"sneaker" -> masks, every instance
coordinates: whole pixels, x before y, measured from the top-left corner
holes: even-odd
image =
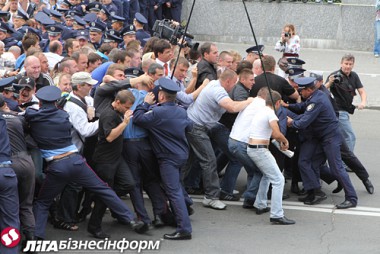
[[[240,193],[238,190],[233,190],[233,194],[236,195]]]
[[[228,201],[239,201],[240,199],[240,198],[234,195],[223,193],[225,192],[221,192],[220,195],[219,199],[221,200]]]
[[[244,201],[242,207],[245,209],[254,209],[254,204],[255,200],[251,199],[244,199]]]
[[[217,199],[209,199],[205,197],[204,198],[202,202],[203,206],[212,208],[218,210],[223,210],[227,207],[226,206],[224,203]]]

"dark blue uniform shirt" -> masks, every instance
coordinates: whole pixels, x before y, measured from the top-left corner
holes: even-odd
[[[180,107],[176,104],[172,102],[167,102],[155,107],[149,111],[150,106],[148,103],[144,103],[138,106],[134,111],[133,120],[135,124],[149,130],[153,150],[159,160],[161,158],[176,159],[187,159],[188,157],[189,149],[185,135],[186,131],[190,131],[192,127],[192,121],[187,116],[186,110]]]

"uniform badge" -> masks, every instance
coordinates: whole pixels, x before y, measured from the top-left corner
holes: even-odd
[[[294,70],[292,69],[290,69],[288,70],[289,74],[294,74]]]
[[[51,27],[50,29],[51,31],[55,31],[55,27]]]
[[[114,35],[115,33],[115,31],[114,30],[110,30],[109,33],[110,35]]]
[[[130,25],[130,30],[133,31],[134,29],[133,25]]]
[[[95,22],[92,22],[91,25],[93,27],[95,27]]]
[[[311,104],[309,104],[306,109],[306,111],[310,111],[313,110],[314,106],[315,108],[315,104],[313,103]]]
[[[97,4],[96,3],[95,8],[99,9],[99,4]]]
[[[296,59],[291,59],[291,63],[294,64],[296,63]]]

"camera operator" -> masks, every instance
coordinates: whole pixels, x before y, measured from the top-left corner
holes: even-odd
[[[296,31],[294,25],[292,24],[286,24],[283,29],[281,36],[281,39],[277,42],[275,46],[275,50],[283,53],[283,58],[292,57],[297,57],[299,56],[300,48],[300,39],[298,35],[296,35]],[[279,75],[283,77],[286,77],[285,73],[283,70],[279,69],[278,74]]]
[[[363,109],[366,105],[367,95],[365,90],[363,86],[357,73],[352,71],[354,66],[355,58],[352,54],[347,54],[342,57],[340,70],[334,72],[330,74],[326,81],[325,86],[330,89],[330,90],[333,95],[339,110],[339,122],[345,139],[350,151],[354,151],[355,144],[356,140],[355,134],[351,124],[349,120],[349,114],[354,114],[355,107],[352,103],[357,90],[361,98],[361,102],[358,106],[358,109]]]

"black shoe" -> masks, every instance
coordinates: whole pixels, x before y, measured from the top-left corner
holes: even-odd
[[[306,195],[307,193],[307,192],[303,187],[298,194],[300,196]]]
[[[227,194],[223,192],[220,192],[220,195],[219,200],[230,201],[239,201],[240,199],[240,198],[232,194],[231,196],[231,194]]]
[[[327,195],[321,191],[319,193],[315,193],[313,199],[308,199],[304,201],[304,204],[308,205],[312,205],[317,204],[322,201],[326,199],[327,199]]]
[[[244,199],[244,201],[242,207],[245,209],[254,209],[254,205],[253,207],[255,200],[251,199]]]
[[[299,196],[298,201],[303,202],[307,201],[308,200],[313,200],[314,198],[314,190],[310,190],[306,192],[307,194],[306,196],[300,197]]]
[[[270,211],[270,207],[265,207],[267,208],[261,208],[263,209],[257,208],[256,209],[256,214],[258,215],[262,215],[260,214],[266,213]]]
[[[171,212],[167,212],[167,213],[161,215],[161,218],[164,223],[169,226],[173,227],[177,227],[177,224],[174,216]]]
[[[369,194],[373,194],[374,192],[374,187],[369,179],[365,179],[367,180],[363,181],[363,183],[366,189]]]
[[[94,230],[92,230],[88,229],[88,232],[94,237],[98,239],[103,239],[112,237],[110,235],[105,233],[102,229]]]
[[[83,209],[77,214],[77,222],[79,223],[85,221],[88,214],[89,215],[91,213],[92,209],[85,211],[87,210]]]
[[[186,205],[188,213],[189,217],[190,216],[195,213],[194,209],[189,205]]]
[[[270,218],[270,222],[274,223],[275,224],[284,225],[288,225],[295,224],[295,221],[293,220],[291,220],[287,218],[284,216],[281,218]]]
[[[343,187],[338,181],[337,186],[332,192],[333,193],[339,193],[343,188]]]
[[[164,234],[164,239],[171,240],[190,240],[192,237],[191,233],[181,232],[175,232],[171,234]]]
[[[336,208],[339,209],[346,209],[356,207],[356,204],[355,204],[348,200],[345,200],[344,202],[338,205],[336,205]]]
[[[165,224],[161,218],[161,216],[159,215],[155,215],[154,220],[153,219],[152,223],[154,227],[159,228],[165,226]]]
[[[142,234],[149,230],[149,226],[148,224],[141,221],[130,221],[129,225],[130,225],[133,230],[139,234]]]
[[[194,188],[189,187],[185,188],[186,192],[190,195],[203,195],[204,193],[204,191],[203,190],[199,188]]]
[[[291,197],[287,194],[283,194],[282,199],[283,200],[289,199]]]
[[[299,185],[298,187],[298,182],[296,181],[292,181],[291,186],[291,192],[297,194],[297,196],[300,192]]]

